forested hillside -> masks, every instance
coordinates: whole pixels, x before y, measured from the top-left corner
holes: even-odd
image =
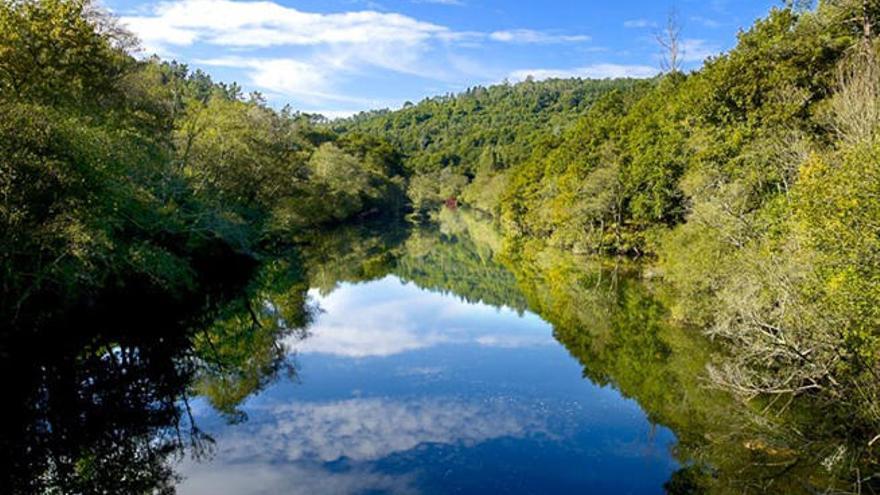
[[[133,57],[137,42],[89,0],[12,0],[0,5],[0,337],[34,334],[67,319],[72,308],[94,308],[100,300],[123,290],[133,299],[150,296],[151,306],[212,306],[220,301],[221,271],[247,286],[258,260],[285,247],[286,261],[257,273],[265,285],[295,286],[286,303],[264,304],[281,297],[267,289],[220,315],[213,335],[225,335],[245,322],[266,351],[252,360],[237,333],[220,352],[210,336],[192,339],[221,362],[198,385],[220,410],[234,416],[236,403],[263,383],[255,370],[277,366],[279,327],[304,325],[307,283],[303,282],[296,239],[307,232],[318,247],[304,254],[320,260],[319,228],[381,214],[427,218],[445,202],[479,209],[491,216],[503,237],[503,255],[511,266],[546,267],[529,261],[547,247],[583,254],[636,257],[666,305],[640,308],[680,324],[680,331],[704,331],[724,347],[707,372],[704,383],[724,389],[760,411],[759,424],[774,426],[775,413],[803,407],[826,412],[825,436],[841,440],[827,451],[827,472],[859,487],[874,476],[859,469],[880,464],[880,39],[880,0],[821,0],[777,8],[740,34],[736,47],[689,73],[673,70],[649,80],[554,80],[483,87],[335,122],[268,105],[259,94],[244,95],[237,85],[222,84],[179,63]],[[483,266],[484,253],[466,244],[461,250],[429,251],[440,265],[470,263],[503,288],[511,279]],[[387,255],[365,244],[370,263],[323,265],[328,285],[378,269]],[[431,287],[461,286],[467,277],[409,271],[406,275]],[[636,341],[643,322],[621,320],[615,328],[596,332]],[[560,336],[583,357],[599,352],[581,342],[560,316]],[[546,307],[551,280],[527,290],[531,304]],[[232,378],[222,373],[231,363],[248,364]],[[490,284],[461,291],[485,292]]]
[[[737,46],[689,74],[674,70],[646,82],[532,82],[484,90],[515,101],[483,106],[452,126],[446,123],[480,100],[470,94],[429,101],[394,113],[359,117],[352,126],[397,143],[412,174],[408,195],[417,206],[450,198],[492,214],[502,230],[512,257],[549,246],[585,253],[635,256],[646,259],[651,274],[663,280],[673,319],[699,328],[729,346],[730,356],[710,369],[712,381],[748,401],[786,409],[794,396],[816,408],[827,408],[842,437],[858,439],[843,449],[858,456],[875,457],[872,441],[880,430],[880,145],[880,45],[875,28],[880,20],[880,1],[823,0],[811,8],[803,3],[775,10],[740,34]],[[517,115],[496,118],[499,122],[534,121],[533,104],[517,104],[533,92],[553,94],[568,84],[586,84],[596,102],[537,119],[547,126],[528,125],[523,138],[510,138],[503,124],[501,137],[480,139],[493,111],[517,110]],[[526,146],[517,152],[498,152],[499,142]]]
[[[599,98],[612,90],[629,88],[644,84],[636,80],[601,80],[559,79],[537,82],[530,79],[518,84],[506,83],[489,87],[474,87],[460,94],[425,99],[417,104],[408,103],[399,111],[378,111],[361,113],[353,118],[333,123],[339,132],[359,132],[389,140],[407,158],[404,163],[412,179],[408,192],[413,208],[417,214],[429,213],[449,198],[461,196],[469,203],[484,210],[497,213],[500,205],[500,195],[507,187],[507,171],[518,168],[540,150],[556,147],[568,128]]]
[[[87,0],[0,2],[0,179],[0,306],[6,326],[46,319],[45,307],[59,308],[93,298],[95,291],[127,286],[146,286],[180,295],[196,291],[208,261],[237,254],[251,256],[311,226],[342,221],[377,209],[393,211],[403,206],[403,171],[396,151],[386,142],[352,133],[341,136],[314,125],[310,116],[268,108],[258,94],[244,96],[238,86],[214,83],[205,73],[189,71],[185,65],[157,60],[136,60],[128,52],[137,42]]]

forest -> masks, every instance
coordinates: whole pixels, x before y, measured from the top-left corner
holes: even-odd
[[[378,217],[431,223],[443,215],[444,204],[481,212],[501,234],[486,240],[496,249],[477,258],[498,257],[537,280],[588,269],[570,260],[544,267],[541,255],[547,248],[636,266],[666,310],[645,303],[647,313],[662,312],[675,331],[704,333],[723,350],[699,373],[711,387],[735,396],[769,422],[792,410],[825,410],[829,435],[846,440],[828,454],[828,469],[860,486],[873,480],[861,467],[880,464],[880,141],[880,0],[820,0],[816,6],[799,1],[776,8],[739,35],[736,47],[688,73],[673,66],[653,79],[523,81],[484,87],[337,120],[271,107],[259,93],[244,94],[239,85],[222,83],[179,62],[134,56],[138,41],[91,0],[13,0],[0,3],[0,355],[16,341],[38,342],[122,289],[170,308],[211,308],[211,332],[193,338],[204,366],[198,388],[232,418],[242,397],[262,385],[258,369],[277,368],[277,321],[301,328],[309,318],[304,291],[325,276],[334,283],[345,276],[308,272],[323,242],[343,245],[345,238],[322,239],[325,230]],[[533,283],[524,297],[502,290],[514,282],[490,266],[480,278],[502,288],[496,295],[456,274],[475,263],[454,251],[434,250],[426,238],[421,249],[451,268],[443,273],[425,273],[401,260],[401,276],[435,288],[453,287],[479,301],[513,301],[515,309],[550,306],[554,283]],[[215,345],[242,323],[251,324],[265,353],[231,378],[224,371],[245,361],[242,342],[218,350]],[[571,335],[567,299],[560,295],[563,306],[546,308],[574,354],[597,353]],[[264,291],[260,297],[229,299],[215,267],[222,265],[235,284]],[[623,327],[615,338],[634,338],[640,323],[610,320]],[[280,299],[268,314],[258,306],[265,297]],[[273,282],[299,290],[272,295]],[[644,295],[624,286],[637,305]]]
[[[777,8],[740,34],[736,48],[706,61],[702,69],[688,73],[673,68],[654,79],[639,81],[527,81],[518,85],[472,90],[455,97],[429,100],[396,112],[360,116],[336,126],[346,132],[359,131],[396,142],[412,175],[407,193],[416,211],[426,202],[435,206],[450,198],[491,215],[502,232],[507,256],[523,261],[548,246],[581,254],[637,258],[644,265],[643,277],[659,280],[673,322],[706,334],[726,348],[725,358],[708,366],[711,383],[767,410],[787,410],[794,400],[832,415],[843,437],[858,438],[848,453],[875,459],[880,420],[880,339],[880,139],[880,62],[876,26],[880,18],[880,1],[825,0],[812,7],[801,4]],[[577,84],[591,85],[586,109],[560,126],[540,113],[546,108],[569,108]],[[511,140],[508,130],[524,120],[544,131]],[[491,111],[516,106],[518,119],[508,122]],[[492,105],[503,94],[512,94],[515,101]]]
[[[386,141],[356,133],[340,135],[315,124],[315,118],[286,109],[270,110],[259,94],[243,95],[239,86],[214,83],[205,73],[189,71],[185,65],[156,59],[136,60],[127,51],[136,41],[118,27],[115,20],[85,1],[42,1],[4,2],[0,9],[0,108],[4,117],[0,131],[0,189],[2,193],[2,310],[7,326],[36,321],[42,307],[73,306],[100,290],[134,281],[169,293],[184,294],[194,290],[202,274],[201,261],[226,252],[257,257],[306,229],[340,222],[379,209],[391,213],[403,207],[404,176],[399,153]]]

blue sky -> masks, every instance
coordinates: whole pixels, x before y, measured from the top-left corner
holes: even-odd
[[[433,95],[460,91],[470,86],[520,80],[531,74],[538,79],[550,77],[648,77],[660,70],[659,50],[653,37],[674,4],[683,31],[686,67],[698,67],[701,59],[734,46],[737,32],[782,2],[778,0],[555,0],[527,1],[497,0],[301,0],[246,1],[242,0],[104,0],[104,5],[122,18],[122,22],[141,38],[145,54],[157,53],[202,69],[221,81],[236,81],[248,91],[261,91],[275,107],[290,103],[294,108],[334,117],[374,108],[392,108]]]

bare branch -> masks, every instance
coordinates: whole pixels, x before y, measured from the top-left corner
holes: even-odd
[[[671,73],[676,73],[680,72],[682,60],[684,54],[682,45],[681,34],[682,29],[679,20],[678,11],[673,7],[670,11],[667,18],[667,22],[664,28],[656,33],[655,37],[662,50],[661,57],[661,68],[664,72]]]

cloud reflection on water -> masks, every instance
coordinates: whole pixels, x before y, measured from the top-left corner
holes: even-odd
[[[271,406],[257,415],[263,417],[227,436],[219,447],[225,460],[231,462],[259,459],[281,462],[310,461],[329,462],[345,459],[356,461],[372,461],[428,443],[459,444],[467,446],[501,436],[518,437],[544,429],[538,411],[503,398],[468,401],[452,398],[422,398],[404,401],[372,398],[320,403],[302,403]]]
[[[179,492],[194,495],[216,493],[218,488],[240,494],[286,493],[290,494],[323,493],[345,494],[375,491],[384,493],[403,494],[414,493],[413,474],[391,475],[374,472],[373,462],[429,444],[441,444],[468,447],[492,439],[504,437],[517,438],[545,430],[540,410],[502,398],[473,401],[451,398],[425,398],[406,400],[368,398],[319,403],[297,403],[268,406],[254,411],[252,422],[227,432],[217,445],[216,457],[210,465],[188,464],[183,471],[189,473]],[[351,465],[342,471],[331,468],[331,463],[342,461]]]
[[[280,466],[263,463],[243,462],[232,464],[223,464],[220,468],[190,463],[182,469],[188,472],[187,478],[178,488],[179,493],[190,495],[215,495],[221,493],[227,493],[241,495],[311,495],[324,493],[338,495],[345,495],[363,493],[385,493],[393,495],[408,495],[417,493],[412,475],[389,475],[375,472],[367,468],[359,468],[344,472],[335,471],[318,464],[297,464]]]
[[[667,448],[670,432],[652,428],[637,405],[611,389],[582,380],[580,368],[554,340],[551,327],[534,314],[464,302],[455,296],[433,293],[391,277],[365,284],[345,284],[324,298],[314,291],[311,296],[323,309],[306,340],[289,342],[303,358],[302,383],[293,386],[279,385],[247,404],[249,422],[222,429],[211,464],[185,463],[186,480],[180,487],[181,495],[224,494],[376,493],[407,494],[429,489],[476,486],[531,492],[551,481],[562,492],[573,486],[598,486],[634,469],[644,469],[643,478],[632,480],[633,487],[655,485],[674,468]],[[581,467],[570,471],[568,462]]]
[[[474,344],[484,346],[509,348],[554,345],[550,326],[531,313],[520,316],[510,308],[497,308],[483,304],[464,304],[455,296],[423,291],[411,283],[403,284],[393,276],[373,283],[375,296],[365,298],[361,286],[344,285],[325,298],[314,290],[310,295],[324,311],[310,329],[310,337],[303,342],[291,342],[291,346],[303,354],[317,353],[351,358],[384,357],[446,344]]]

